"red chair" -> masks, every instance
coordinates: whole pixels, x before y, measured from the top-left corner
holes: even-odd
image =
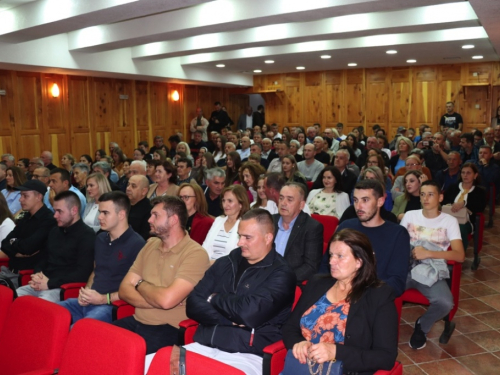
[[[81,287],[85,287],[86,283],[77,282],[79,283],[69,283],[61,285],[60,300],[63,301],[70,298],[77,298]],[[23,286],[28,285],[29,281],[31,280],[31,276],[34,272],[34,270],[21,270],[19,273],[19,286]]]
[[[10,258],[0,258],[0,267],[3,266],[8,267],[9,259]]]
[[[190,375],[244,375],[244,372],[221,362],[214,360],[211,358],[192,352],[186,351],[186,373]],[[159,350],[155,355],[147,373],[147,375],[170,375],[169,365],[172,347],[166,347]]]
[[[308,191],[312,191],[311,190],[313,186],[313,182],[312,181],[308,181],[306,182],[308,190]]]
[[[8,313],[8,311],[13,301],[14,297],[14,295],[13,290],[5,286],[0,285],[0,332],[1,332],[3,325]]]
[[[451,281],[450,289],[453,296],[454,305],[448,316],[443,319],[445,322],[445,327],[440,337],[439,342],[442,344],[447,344],[455,328],[455,324],[452,320],[458,308],[459,303],[460,283],[462,267],[461,263],[453,261],[448,261],[448,266],[452,268],[450,283]],[[428,299],[415,289],[409,289],[405,291],[401,297],[402,302],[408,302],[418,304],[429,305]]]
[[[60,365],[63,349],[68,336],[71,320],[71,316],[68,310],[54,303],[30,296],[25,296],[15,299],[10,308],[0,335],[0,373],[4,375],[14,375],[37,370],[53,372]]]
[[[28,270],[23,270],[19,271],[18,285],[21,286],[29,285],[28,284],[31,279],[31,276],[34,272],[33,268]]]
[[[127,330],[102,322],[92,319],[80,319],[73,327],[66,344],[58,374],[63,375],[78,375],[95,374],[118,375],[135,375],[144,373],[146,346],[144,339],[140,336]]]
[[[134,315],[135,311],[135,307],[122,300],[118,300],[114,302],[113,301],[112,319],[113,321]]]
[[[323,240],[324,246],[323,253],[325,253],[329,242],[336,230],[339,222],[339,219],[333,216],[321,215],[316,214],[312,214],[311,217],[319,222],[323,225],[324,232],[323,233]]]

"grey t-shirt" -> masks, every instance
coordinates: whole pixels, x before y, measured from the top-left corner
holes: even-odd
[[[305,160],[298,163],[297,164],[299,171],[305,176],[308,181],[315,181],[318,176],[320,173],[324,168],[324,164],[315,159],[312,164],[308,165],[307,165]]]

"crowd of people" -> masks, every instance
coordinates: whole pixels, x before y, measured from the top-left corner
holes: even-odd
[[[266,124],[263,107],[254,112],[250,106],[237,122],[237,130],[231,130],[231,120],[218,101],[209,120],[200,108],[190,125],[191,137],[184,142],[182,133],[168,137],[168,147],[161,136],[156,136],[151,149],[147,141],[140,141],[129,159],[117,143],[111,141],[108,152],[103,149],[77,157],[65,153],[57,167],[49,150],[37,157],[19,158],[4,153],[0,166],[0,260],[5,260],[0,276],[14,285],[18,296],[33,295],[62,305],[72,313],[73,324],[80,318],[95,318],[135,332],[145,338],[148,355],[177,342],[179,322],[189,317],[201,323],[188,349],[212,357],[214,349],[231,355],[231,364],[249,373],[261,373],[263,347],[283,338],[288,353],[285,369],[289,374],[308,364],[342,360],[346,371],[368,373],[392,368],[397,355],[398,323],[394,300],[408,288],[416,288],[430,300],[430,308],[417,320],[409,345],[415,349],[424,348],[430,328],[453,308],[453,299],[447,283],[447,260],[463,262],[476,215],[484,210],[489,186],[500,187],[500,122],[481,131],[462,133],[463,121],[449,102],[439,131],[432,133],[430,127],[422,124],[417,131],[400,127],[392,139],[380,125],[373,126],[368,137],[363,126],[346,131],[340,122],[335,128],[322,128],[319,123],[309,127],[282,127]],[[323,242],[323,226],[311,214],[335,216],[340,224],[325,250]],[[135,315],[112,322],[112,303],[120,298],[135,307]],[[70,282],[86,282],[77,299],[59,301],[60,286]],[[29,285],[16,285],[20,270],[34,269]],[[304,292],[292,313],[292,305],[297,286]],[[429,267],[444,271],[430,278]]]

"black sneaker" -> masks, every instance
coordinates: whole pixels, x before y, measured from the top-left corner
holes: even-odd
[[[419,319],[416,320],[414,331],[410,339],[409,344],[410,347],[418,350],[424,348],[426,345],[426,336],[424,332],[422,331],[421,326],[419,322]]]

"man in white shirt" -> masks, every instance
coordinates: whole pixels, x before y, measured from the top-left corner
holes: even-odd
[[[253,128],[253,109],[251,106],[247,106],[246,113],[241,114],[238,121],[238,129],[242,131]]]
[[[282,142],[278,143],[275,148],[278,156],[278,158],[273,159],[269,164],[269,166],[267,170],[269,172],[282,172],[282,160],[284,156],[289,154],[289,147],[286,143],[282,141]]]
[[[272,139],[280,138],[278,139],[282,139],[282,135],[283,134],[279,133],[278,125],[275,123],[274,122],[271,126],[271,130],[272,130],[274,134],[274,138]]]
[[[305,144],[303,154],[305,160],[298,163],[297,164],[299,171],[305,176],[308,181],[315,181],[319,174],[324,169],[324,165],[319,161],[315,159],[315,148],[314,144]]]
[[[207,130],[209,123],[207,119],[203,117],[203,112],[201,108],[197,108],[196,111],[196,117],[192,119],[191,124],[190,122],[191,139],[194,139],[194,134],[196,130],[199,130],[203,132],[202,137],[202,141],[207,142],[208,140],[207,134]]]
[[[250,145],[251,145],[249,137],[245,136],[241,138],[241,149],[237,150],[237,151],[240,155],[242,161],[246,159],[247,159],[250,154]]]

